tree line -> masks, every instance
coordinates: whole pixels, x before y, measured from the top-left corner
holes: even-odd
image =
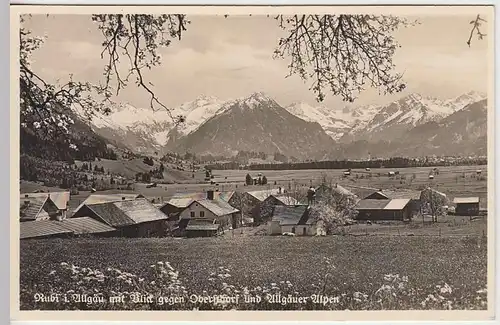
[[[374,161],[368,160],[362,161],[337,160],[294,163],[268,164],[254,164],[246,167],[246,169],[253,170],[290,170],[313,169],[355,169],[378,168],[399,168],[422,167],[454,166],[471,165],[487,165],[487,158],[466,158],[454,160],[447,160],[443,161],[426,159],[418,159],[394,157],[386,159]],[[224,164],[226,170],[229,164]],[[216,164],[211,168],[216,169]]]

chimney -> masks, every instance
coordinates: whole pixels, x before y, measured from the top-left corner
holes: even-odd
[[[338,186],[337,182],[336,184],[335,182],[335,188],[339,187]]]
[[[209,200],[213,200],[214,198],[214,191],[212,190],[208,190],[207,193],[207,199]]]

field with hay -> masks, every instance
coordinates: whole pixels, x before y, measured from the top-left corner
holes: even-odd
[[[21,309],[81,309],[147,310],[152,309],[244,309],[248,310],[323,309],[334,310],[487,309],[487,250],[485,237],[380,237],[376,236],[360,237],[347,236],[313,237],[224,237],[217,238],[180,239],[168,238],[154,239],[94,238],[35,240],[21,241],[20,250]]]

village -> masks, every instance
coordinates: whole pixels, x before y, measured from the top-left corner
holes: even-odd
[[[486,209],[480,207],[480,197],[454,197],[450,199],[447,194],[428,186],[420,191],[404,189],[381,189],[329,181],[323,179],[319,184],[292,188],[279,185],[267,185],[266,189],[219,191],[219,186],[212,186],[204,191],[175,194],[166,200],[148,197],[140,193],[118,193],[106,194],[92,193],[75,207],[69,205],[72,195],[70,191],[24,193],[20,195],[20,240],[40,238],[94,236],[105,237],[181,237],[185,238],[246,235],[321,236],[350,233],[366,233],[376,230],[378,234],[387,234],[386,230],[393,226],[401,236],[400,226],[429,225],[428,229],[432,229],[432,225],[443,220],[451,220],[454,226],[479,219],[485,220]],[[418,233],[426,234],[425,230]],[[407,234],[414,235],[415,231]]]

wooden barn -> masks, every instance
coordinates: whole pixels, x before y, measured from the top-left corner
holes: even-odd
[[[398,220],[402,221],[411,219],[412,215],[410,204],[410,199],[392,199],[386,200],[366,199],[358,202],[355,208],[358,212],[356,219],[361,220]]]
[[[470,216],[475,216],[479,215],[479,209],[480,201],[479,197],[455,197],[453,201],[455,205],[455,215]]]
[[[284,233],[292,233],[298,236],[313,236],[319,234],[324,234],[324,230],[320,223],[316,222],[313,218],[310,218],[309,209],[306,205],[299,205],[297,206],[276,206],[273,212],[272,219],[267,223],[268,227],[267,233],[270,235],[280,235]]]
[[[88,217],[83,217],[79,218],[72,218],[61,220],[53,220],[29,221],[20,223],[20,239],[30,239],[56,237],[60,238],[78,236],[111,236],[116,233],[116,229],[104,223]]]
[[[85,204],[73,213],[73,218],[84,217],[90,217],[117,229],[117,235],[127,237],[157,237],[165,235],[168,227],[167,222],[167,216],[145,198],[131,199],[127,199],[123,196],[120,201],[116,201],[101,203]]]

